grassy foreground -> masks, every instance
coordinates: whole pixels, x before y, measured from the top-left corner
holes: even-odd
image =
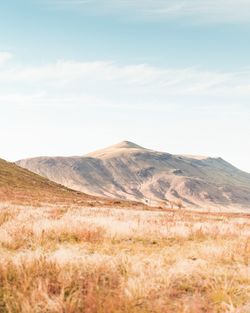
[[[181,211],[150,211],[108,208],[82,207],[62,205],[54,205],[37,208],[3,204],[0,209],[0,313],[120,313],[124,312],[131,313],[179,313],[217,312],[246,313],[250,312],[250,219],[248,215],[232,214],[221,215],[209,213],[203,214]]]

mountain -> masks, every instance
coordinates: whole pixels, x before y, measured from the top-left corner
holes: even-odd
[[[137,200],[152,203],[182,201],[186,206],[213,207],[224,206],[250,207],[250,174],[243,172],[222,159],[198,156],[175,155],[168,153],[150,150],[130,142],[125,141],[108,148],[94,152],[84,156],[64,157],[42,157],[20,160],[17,164],[49,179],[73,189],[94,195],[125,199]]]

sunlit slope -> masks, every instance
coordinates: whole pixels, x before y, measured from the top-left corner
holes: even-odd
[[[88,200],[93,198],[93,197],[78,193],[78,192],[71,190],[64,186],[59,185],[45,178],[2,159],[0,159],[0,201],[13,201],[13,200],[18,202],[23,201],[31,203],[35,201],[53,202],[54,201],[61,202],[69,200]]]

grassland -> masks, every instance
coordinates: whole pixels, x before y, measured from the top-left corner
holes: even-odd
[[[134,313],[180,313],[218,312],[229,313],[250,313],[250,217],[245,214],[223,214],[190,212],[183,210],[150,211],[110,207],[96,207],[72,205],[49,205],[37,207],[2,204],[0,211],[0,313],[7,313]]]

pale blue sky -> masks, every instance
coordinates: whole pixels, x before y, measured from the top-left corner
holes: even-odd
[[[0,157],[11,160],[40,155],[80,155],[125,140],[130,140],[147,147],[172,153],[197,154],[222,157],[242,169],[250,172],[250,102],[250,0],[88,0],[9,0],[0,2]]]

